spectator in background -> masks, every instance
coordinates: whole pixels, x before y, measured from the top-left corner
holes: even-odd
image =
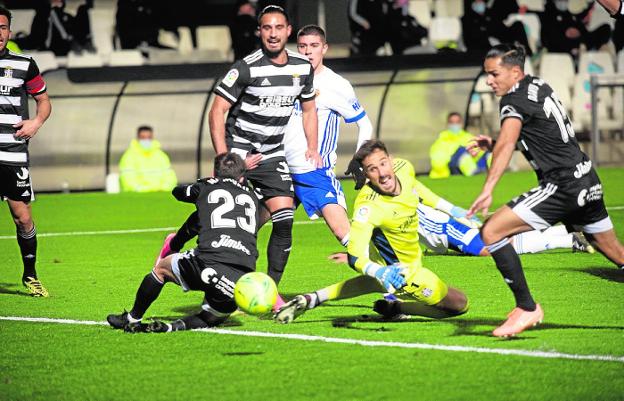
[[[392,2],[388,0],[348,0],[348,16],[351,35],[351,55],[357,55],[368,56],[376,54],[377,49],[385,45],[388,34],[388,26],[386,23],[386,17]]]
[[[524,11],[519,8],[515,0],[495,0],[488,8],[488,3],[483,0],[464,0],[464,14],[461,19],[462,23],[463,41],[468,51],[486,52],[495,43],[491,43],[491,39],[500,42],[511,43],[515,42],[524,46],[529,56],[533,53],[528,43],[527,35],[522,22],[518,21],[508,26],[503,23],[510,14]]]
[[[229,26],[235,60],[241,59],[255,50],[259,47],[259,39],[256,34],[258,26],[256,18],[256,10],[254,4],[248,0],[239,0],[236,5],[236,13]]]
[[[432,178],[445,178],[453,174],[469,176],[486,171],[489,160],[491,156],[490,152],[481,151],[472,157],[465,148],[475,137],[463,129],[463,120],[461,115],[457,112],[450,112],[447,118],[447,129],[441,132],[438,138],[430,148],[431,169],[429,176]]]
[[[158,43],[159,24],[155,15],[154,6],[153,2],[149,0],[118,0],[117,4],[116,23],[116,31],[119,38],[122,49],[134,49],[138,47],[145,47],[149,46],[160,47]]]
[[[428,30],[419,24],[415,17],[408,14],[408,0],[394,0],[392,6],[388,8],[389,36],[389,41],[394,54],[400,54],[409,47],[420,46],[423,38],[427,38],[428,34]]]
[[[611,29],[608,24],[603,24],[593,31],[588,31],[586,25],[589,16],[594,4],[590,3],[585,10],[577,14],[572,14],[568,8],[568,0],[547,0],[541,22],[541,40],[544,47],[550,52],[562,52],[571,54],[574,57],[578,57],[580,44],[584,44],[588,50],[596,50],[607,43],[610,39]]]
[[[169,158],[165,152],[161,150],[161,146],[159,141],[155,140],[152,127],[146,126],[140,126],[137,130],[137,138],[132,140],[129,147],[122,156],[119,165],[121,190],[125,192],[139,192],[170,191],[177,183],[177,179],[175,173],[171,167]]]

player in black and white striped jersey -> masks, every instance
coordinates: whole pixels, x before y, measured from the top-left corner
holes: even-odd
[[[34,199],[29,169],[28,143],[51,114],[51,106],[46,90],[46,84],[34,60],[29,56],[10,52],[6,47],[10,34],[11,12],[4,7],[0,7],[0,199],[6,200],[17,229],[17,239],[24,267],[22,282],[30,294],[37,297],[47,297],[48,293],[39,280],[35,269],[37,248],[37,240],[35,227],[32,217],[30,202]],[[29,95],[33,97],[36,103],[36,115],[31,119],[29,115],[28,100]]]
[[[313,80],[314,74],[312,66],[305,56],[287,50],[285,46],[292,28],[285,10],[279,6],[269,5],[260,12],[258,19],[262,48],[235,62],[231,68],[215,89],[216,96],[209,115],[209,119],[212,141],[216,153],[221,154],[230,151],[238,154],[245,159],[248,170],[246,177],[262,197],[264,203],[271,215],[273,226],[268,248],[268,273],[278,284],[286,265],[292,242],[293,202],[294,193],[289,169],[285,157],[282,143],[286,126],[292,113],[295,100],[299,99],[302,105],[304,130],[307,142],[306,158],[318,167],[322,166],[318,150],[317,121]],[[229,112],[226,122],[224,115]]]

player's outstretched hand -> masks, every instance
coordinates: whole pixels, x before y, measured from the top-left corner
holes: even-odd
[[[251,170],[256,168],[261,160],[262,160],[262,154],[258,153],[248,153],[245,159],[245,165],[247,170]]]
[[[375,277],[379,280],[389,293],[393,293],[406,285],[406,279],[402,273],[404,269],[397,264],[392,264],[394,265],[384,266],[378,269],[375,274]]]
[[[477,228],[481,226],[482,224],[478,217],[474,215],[470,217],[467,217],[468,211],[462,208],[454,205],[450,212],[452,217],[462,223],[470,227]]]
[[[473,157],[477,155],[480,150],[486,150],[491,151],[493,147],[493,139],[486,135],[479,135],[468,142],[466,149],[469,153]]]
[[[351,175],[355,182],[355,189],[358,190],[362,188],[366,182],[366,177],[362,168],[359,162],[353,158],[349,163],[348,167],[344,174],[348,176]]]
[[[485,191],[478,196],[472,204],[466,216],[467,218],[471,218],[477,214],[477,212],[481,212],[481,213],[484,218],[487,217],[489,208],[492,202],[492,196],[491,192]]]

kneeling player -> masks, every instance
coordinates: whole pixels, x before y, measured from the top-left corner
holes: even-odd
[[[412,165],[404,160],[390,158],[383,143],[376,140],[365,141],[354,157],[362,166],[369,182],[359,193],[356,199],[348,251],[350,266],[363,275],[305,295],[299,295],[282,307],[275,315],[276,322],[288,323],[304,312],[328,300],[344,299],[370,293],[393,292],[398,298],[409,302],[378,301],[374,309],[384,315],[406,314],[442,318],[460,315],[468,310],[468,300],[462,292],[448,286],[432,272],[421,265],[422,254],[418,241],[418,217],[417,208],[420,197],[430,197],[429,191],[423,193],[415,178]],[[371,240],[378,252],[378,257],[369,257],[369,244]]]
[[[186,252],[173,254],[160,259],[150,273],[145,276],[137,292],[133,309],[118,315],[112,314],[107,317],[108,323],[114,328],[132,332],[144,331],[163,332],[216,326],[225,321],[237,308],[233,295],[235,282],[245,273],[254,271],[258,254],[256,245],[258,225],[258,199],[251,189],[241,184],[245,168],[243,160],[237,154],[227,153],[216,157],[214,162],[215,178],[209,178],[188,186],[177,187],[178,199],[196,204],[199,221],[199,235],[197,248]],[[140,322],[149,306],[156,300],[166,282],[173,282],[181,286],[184,291],[203,291],[205,295],[201,313],[168,323],[156,321],[147,325]]]

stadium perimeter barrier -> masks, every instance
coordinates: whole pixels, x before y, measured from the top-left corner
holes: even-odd
[[[600,146],[603,136],[601,133],[600,123],[598,113],[598,105],[599,99],[598,92],[600,88],[606,88],[613,89],[620,88],[620,90],[614,90],[615,103],[619,106],[614,106],[617,113],[624,113],[622,109],[624,102],[624,73],[618,74],[606,74],[602,75],[590,74],[590,81],[591,107],[591,158],[594,165],[599,165],[603,159],[614,160],[618,160],[622,163],[624,149],[621,145],[617,147],[615,143],[610,144],[606,148]],[[620,134],[624,133],[624,119],[620,117],[622,124]],[[616,152],[616,154],[605,154],[606,152],[611,153]]]
[[[207,116],[214,97],[213,90],[219,78],[227,72],[230,64],[182,64],[123,67],[60,69],[47,72],[45,76],[53,107],[53,115],[30,144],[31,166],[34,185],[38,192],[104,190],[107,175],[118,172],[118,161],[140,125],[146,124],[154,126],[155,136],[169,155],[180,182],[191,182],[200,177],[211,175],[213,153]],[[386,142],[393,155],[411,160],[419,173],[429,170],[429,147],[446,124],[448,111],[466,112],[475,81],[481,70],[481,56],[451,53],[395,57],[330,59],[325,64],[351,82],[361,103],[372,121],[375,135]],[[342,123],[338,149],[337,172],[341,176],[355,150],[357,138],[357,125]],[[31,101],[31,114],[35,110]]]

